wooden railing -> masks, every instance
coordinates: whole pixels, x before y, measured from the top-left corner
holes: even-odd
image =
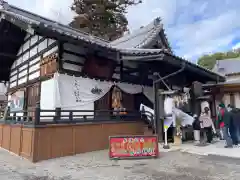
[[[60,124],[68,124],[92,122],[98,122],[119,121],[142,120],[152,125],[153,121],[153,116],[150,112],[130,111],[125,111],[103,110],[62,110],[61,108],[51,109],[52,110],[41,109],[39,105],[31,110],[25,111],[9,112],[6,118],[1,121],[3,123],[23,124],[30,125],[37,125]]]

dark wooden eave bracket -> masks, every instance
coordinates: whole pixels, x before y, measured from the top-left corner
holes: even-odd
[[[30,24],[23,20],[15,18],[16,17],[12,17],[15,16],[10,14],[12,13],[5,14],[7,13],[2,13],[0,18],[0,22],[3,19],[10,22],[15,25],[27,32],[32,35],[34,35],[35,31],[32,27],[31,24]]]
[[[0,56],[2,56],[13,59],[16,59],[16,56],[11,54],[4,53],[0,52]]]

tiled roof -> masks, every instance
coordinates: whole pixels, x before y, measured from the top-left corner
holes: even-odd
[[[161,22],[160,18],[156,18],[155,20],[146,26],[132,32],[132,33],[124,35],[124,36],[116,40],[111,42],[110,44],[117,47],[124,48],[143,48],[153,41],[158,36],[159,36],[160,31],[163,30],[163,25]]]
[[[213,71],[224,75],[228,75],[233,74],[240,73],[240,58],[233,58],[235,59],[231,59],[219,60],[217,61],[213,69]]]

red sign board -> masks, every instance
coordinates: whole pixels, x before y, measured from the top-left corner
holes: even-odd
[[[157,136],[110,136],[109,141],[109,154],[110,158],[119,158],[119,159],[124,158],[139,157],[137,158],[144,157],[158,157],[159,152],[158,147],[158,141]]]

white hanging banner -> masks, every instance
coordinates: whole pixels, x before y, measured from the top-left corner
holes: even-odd
[[[172,115],[173,113],[173,104],[174,106],[173,102],[173,98],[166,97],[164,101],[164,110],[166,115]]]
[[[153,104],[154,102],[154,92],[153,87],[145,87],[147,86],[143,87],[143,93]]]
[[[176,118],[180,120],[181,121],[181,125],[183,126],[192,125],[193,121],[194,123],[194,118],[186,113],[185,113],[181,110],[177,108],[173,108],[173,113],[175,114]]]
[[[116,85],[124,92],[130,94],[137,94],[142,92],[142,87],[141,85],[137,85],[125,83],[117,83]]]
[[[105,81],[99,81],[87,78],[77,77],[67,75],[63,74],[58,74],[58,78],[57,79],[58,83],[57,84],[60,96],[60,100],[61,108],[67,108],[79,106],[84,106],[88,104],[98,100],[104,96],[110,90],[114,83]]]

